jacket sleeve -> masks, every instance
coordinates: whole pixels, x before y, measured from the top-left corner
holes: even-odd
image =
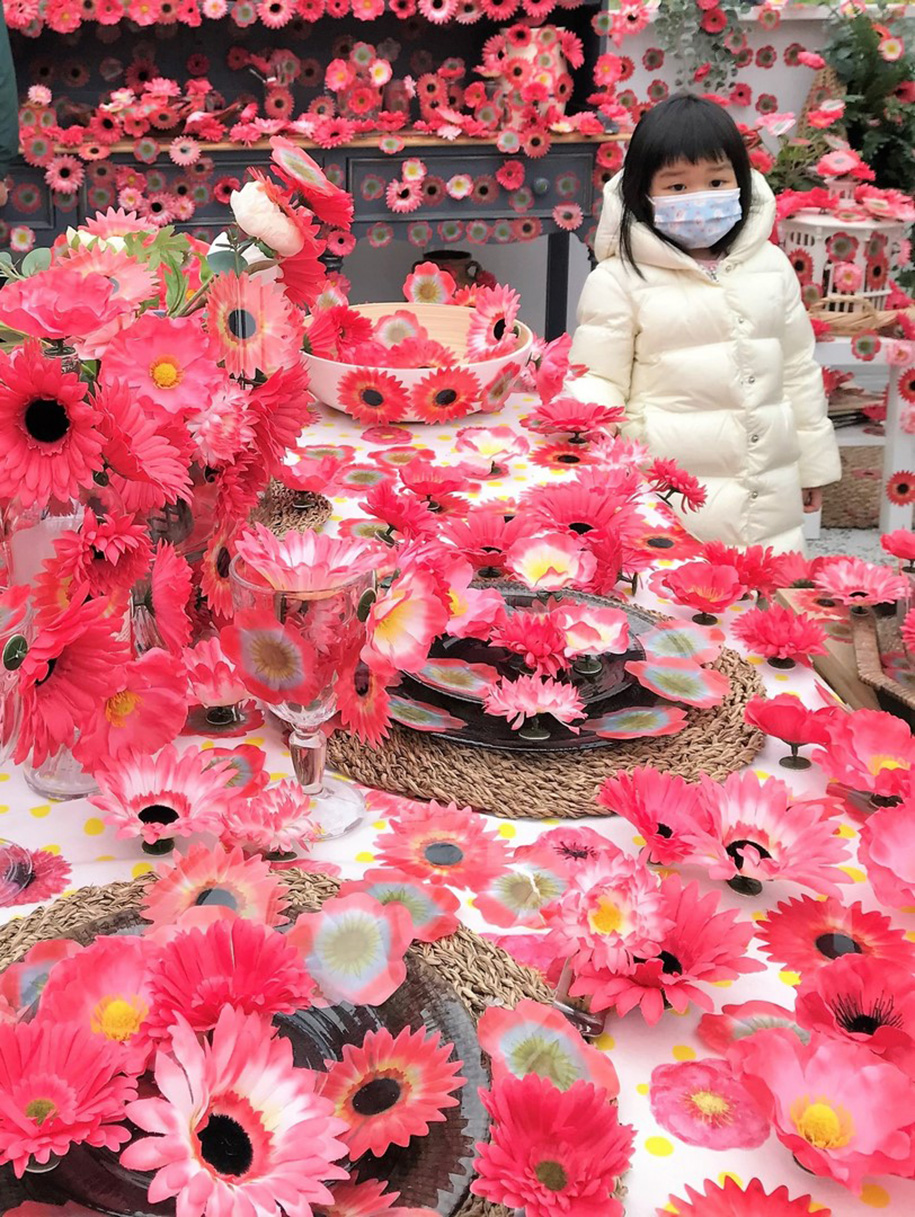
[[[588,370],[585,375],[568,383],[567,390],[581,401],[593,401],[607,407],[625,407],[629,396],[636,334],[632,301],[617,277],[610,269],[610,261],[600,264],[587,278],[578,306],[578,325],[573,337],[570,358],[572,364],[584,365]]]
[[[821,487],[840,480],[841,466],[838,447],[833,426],[827,415],[827,405],[821,369],[814,357],[815,340],[812,327],[801,297],[800,285],[792,268],[786,264],[787,300],[784,342],[784,391],[793,409],[800,449],[800,481],[804,488]]]
[[[9,38],[4,13],[0,2],[0,179],[8,172],[11,162],[18,156],[19,148],[18,97],[16,80]]]

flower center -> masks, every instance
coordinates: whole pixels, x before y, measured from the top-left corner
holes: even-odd
[[[155,824],[170,825],[179,819],[178,812],[166,805],[154,804],[144,807],[138,814],[138,819],[145,824]]]
[[[442,294],[438,280],[432,278],[422,281],[417,294],[418,300],[422,302],[434,303],[438,303]]]
[[[115,727],[123,727],[126,721],[135,711],[142,702],[142,698],[137,694],[124,689],[107,700],[105,708],[105,715],[108,722]]]
[[[747,839],[740,839],[732,842],[726,847],[726,852],[732,859],[737,869],[742,870],[745,860],[743,852],[746,847],[751,847],[758,852],[761,859],[769,859],[772,855],[767,849],[757,842]]]
[[[172,389],[182,382],[183,376],[181,366],[173,356],[162,356],[151,362],[149,370],[150,376],[157,388],[162,389]]]
[[[426,860],[434,866],[455,866],[464,860],[464,854],[461,848],[453,842],[440,841],[431,843],[425,847],[423,853]]]
[[[253,338],[257,330],[256,318],[248,309],[236,308],[229,311],[226,317],[226,325],[231,335],[239,341],[247,341]]]
[[[57,1105],[53,1100],[45,1098],[38,1098],[30,1101],[25,1108],[25,1115],[29,1118],[34,1119],[36,1123],[40,1125],[47,1119],[57,1114]]]
[[[623,915],[618,905],[606,896],[600,896],[597,907],[589,913],[589,923],[595,932],[605,935],[618,933],[623,923]]]
[[[847,954],[864,954],[861,947],[852,937],[840,932],[828,932],[817,936],[814,944],[819,953],[829,959],[835,959]]]
[[[239,902],[232,893],[222,888],[205,888],[199,892],[194,901],[194,906],[222,906],[235,910],[239,909]]]
[[[792,1104],[791,1117],[800,1136],[818,1149],[831,1149],[840,1148],[848,1144],[854,1131],[849,1114],[841,1107],[837,1108],[825,1101],[818,1101],[811,1103],[804,1099]]]
[[[534,1172],[537,1179],[543,1186],[552,1191],[557,1192],[565,1188],[568,1181],[566,1171],[560,1163],[553,1160],[546,1160],[537,1164]]]
[[[434,403],[437,406],[446,407],[452,405],[457,398],[458,394],[454,389],[447,388],[439,391],[435,394]]]
[[[401,1085],[394,1077],[375,1077],[358,1089],[353,1096],[351,1103],[353,1109],[358,1115],[367,1116],[378,1115],[394,1106],[399,1101],[401,1094]]]
[[[716,1125],[726,1122],[730,1112],[730,1104],[722,1095],[708,1090],[700,1090],[689,1095],[690,1100],[702,1118],[708,1123]]]
[[[907,761],[898,759],[887,755],[873,755],[868,762],[868,769],[872,776],[878,776],[882,771],[901,769],[909,769],[910,765]]]
[[[35,399],[29,403],[25,410],[24,419],[25,428],[31,438],[41,443],[53,444],[63,439],[70,427],[70,420],[66,410],[60,402],[55,399]]]
[[[147,1014],[147,1007],[138,997],[132,1001],[122,998],[105,997],[97,1005],[91,1015],[90,1024],[93,1032],[104,1035],[108,1039],[124,1043],[137,1033]]]
[[[245,1129],[233,1118],[224,1114],[214,1113],[209,1116],[206,1126],[196,1132],[202,1158],[220,1174],[232,1176],[242,1176],[251,1168],[254,1155],[252,1143]]]
[[[290,680],[295,674],[296,670],[294,653],[282,642],[268,636],[255,639],[253,649],[254,667],[257,674],[266,678],[266,683],[272,684]]]

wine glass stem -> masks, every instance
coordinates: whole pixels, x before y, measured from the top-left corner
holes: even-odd
[[[290,736],[289,747],[295,775],[304,792],[310,794],[320,794],[323,789],[327,741],[323,731],[319,730],[311,732],[295,729]]]

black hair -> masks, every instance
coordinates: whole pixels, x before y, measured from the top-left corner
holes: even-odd
[[[683,248],[656,229],[649,195],[654,174],[682,157],[694,165],[705,159],[727,158],[732,165],[740,192],[742,217],[729,232],[711,248],[714,253],[721,253],[733,244],[745,224],[750,211],[752,198],[752,168],[746,146],[735,122],[719,104],[691,94],[678,94],[652,108],[643,116],[633,132],[624,164],[621,189],[623,209],[620,239],[621,256],[641,275],[632,253],[632,223],[642,222],[659,237],[677,248]]]

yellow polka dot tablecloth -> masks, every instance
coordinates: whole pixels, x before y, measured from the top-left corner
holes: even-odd
[[[915,1213],[915,1181],[892,1177],[868,1177],[855,1192],[804,1171],[772,1133],[756,1149],[716,1150],[689,1144],[652,1115],[651,1078],[658,1066],[700,1061],[716,1055],[697,1033],[701,1012],[690,1006],[683,1015],[667,1009],[655,1026],[648,1026],[637,1009],[621,1018],[611,1014],[596,1044],[609,1055],[620,1077],[620,1118],[636,1129],[635,1152],[627,1183],[626,1210],[630,1217],[651,1217],[656,1211],[677,1212],[668,1202],[687,1185],[701,1191],[706,1181],[760,1179],[769,1192],[784,1184],[792,1197],[811,1194],[810,1213],[828,1209],[839,1217],[857,1217],[877,1211],[907,1217]],[[8,764],[0,773],[0,839],[47,855],[46,891],[62,901],[79,888],[145,875],[158,863],[142,852],[139,841],[118,839],[87,799],[56,803],[41,800],[30,791],[19,769]],[[395,467],[417,456],[454,465],[466,459],[467,447],[458,440],[459,425],[363,429],[352,420],[326,410],[307,436],[307,442],[342,450],[352,459],[341,493],[334,501],[334,527],[350,533],[363,518],[357,503],[384,466]],[[578,458],[574,449],[521,427],[519,421],[534,399],[517,395],[497,417],[464,420],[466,426],[508,426],[525,439],[525,449],[469,496],[512,500],[527,485],[566,477]],[[399,801],[392,795],[369,791],[369,820],[346,836],[314,847],[311,860],[349,879],[361,876],[391,846],[381,843]],[[715,1010],[753,1000],[791,1009],[802,971],[769,961],[754,938],[748,954],[767,963],[764,971],[717,983]],[[803,889],[785,882],[770,882],[757,897],[738,895],[697,867],[681,866],[683,877],[721,895],[721,908],[739,910],[743,917],[760,922],[778,903],[804,895]],[[834,703],[834,696],[806,666],[780,672],[750,654],[769,695],[793,693],[811,710]],[[835,833],[849,845],[841,903],[859,903],[865,911],[880,908],[855,850],[862,822],[852,807],[835,821]],[[770,738],[751,766],[758,777],[774,776],[788,783],[796,799],[822,797],[826,783],[818,765],[796,772],[779,765],[786,746]],[[506,857],[557,827],[559,819],[533,822],[484,817],[506,847]],[[574,825],[587,827],[634,855],[644,843],[626,820],[595,815]],[[246,739],[266,750],[272,780],[291,776],[291,757],[269,721]],[[501,937],[514,932],[486,922],[472,891],[455,888],[461,900],[461,917],[472,929]],[[716,1095],[698,1088],[692,1098],[711,1124],[729,1117]],[[915,943],[915,910],[883,910],[894,925]],[[644,590],[638,597],[646,606],[688,621],[690,613]],[[730,629],[748,605],[742,602],[723,615],[722,626],[737,651]],[[36,904],[0,907],[1,921],[27,914]]]

